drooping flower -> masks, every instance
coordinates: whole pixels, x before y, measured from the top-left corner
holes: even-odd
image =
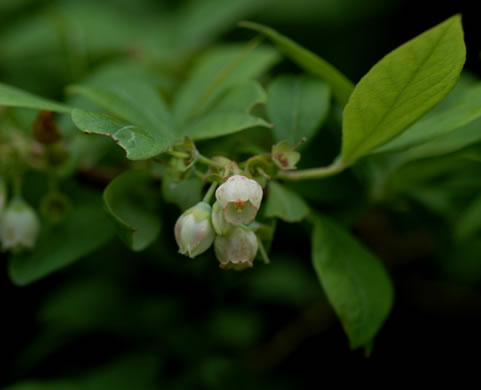
[[[253,266],[253,262],[256,256],[258,248],[258,244],[256,234],[243,225],[233,227],[230,233],[224,236],[217,236],[214,243],[214,247],[216,255],[222,269],[244,270]]]
[[[175,235],[176,241],[179,247],[179,252],[192,258],[196,257],[207,250],[213,243],[215,236],[215,232],[211,222],[211,206],[205,202],[199,202],[198,204],[187,210],[179,217],[175,225]]]
[[[227,222],[236,225],[251,223],[255,218],[261,203],[263,192],[261,186],[254,180],[249,179],[242,175],[233,175],[216,190],[216,198],[224,213],[224,216]]]
[[[39,219],[34,209],[23,200],[18,198],[16,198],[10,202],[1,217],[0,228],[0,237],[2,244],[4,250],[10,250],[17,252],[26,248],[31,249],[34,247],[40,227]]]

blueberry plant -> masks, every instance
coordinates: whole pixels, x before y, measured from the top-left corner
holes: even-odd
[[[188,39],[168,42],[144,33],[141,46],[122,51],[114,60],[87,73],[84,62],[87,58],[72,33],[61,42],[72,64],[75,82],[65,88],[65,95],[53,100],[6,83],[0,83],[0,236],[2,250],[8,254],[8,276],[19,286],[30,284],[87,256],[119,236],[129,251],[144,251],[162,236],[178,245],[177,262],[196,262],[201,255],[220,265],[219,272],[275,270],[276,262],[270,260],[270,249],[276,246],[276,222],[286,223],[310,236],[313,269],[327,298],[341,322],[352,348],[369,347],[391,311],[394,298],[392,281],[379,257],[356,237],[351,228],[365,210],[379,203],[402,209],[410,200],[456,220],[454,238],[462,240],[474,235],[481,226],[480,198],[472,197],[466,210],[452,209],[452,193],[437,191],[431,184],[454,172],[470,180],[479,160],[481,101],[481,89],[475,76],[462,72],[466,54],[460,15],[455,15],[408,41],[379,60],[355,85],[330,63],[270,27],[246,21],[238,24],[251,41],[209,48],[193,56]],[[91,51],[118,50],[125,37],[121,34],[114,42],[97,37]],[[177,205],[178,222],[165,224],[158,206],[160,202]],[[344,202],[342,181],[346,176],[360,184]],[[294,74],[274,72],[275,65],[287,60],[299,70]],[[339,197],[341,206],[333,210],[322,202],[327,198]],[[330,150],[326,151],[322,140],[329,139]],[[304,160],[306,150],[317,150]],[[93,188],[103,186],[103,196]],[[114,163],[104,164],[110,154]]]

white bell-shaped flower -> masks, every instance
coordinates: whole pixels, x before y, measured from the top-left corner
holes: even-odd
[[[216,255],[222,269],[226,269],[243,270],[253,266],[253,262],[256,256],[258,248],[258,244],[256,234],[243,225],[233,227],[230,233],[224,236],[217,236],[214,243],[214,247]]]
[[[251,223],[255,218],[261,203],[263,192],[261,186],[255,181],[241,175],[233,175],[216,190],[216,198],[224,213],[225,218],[227,222],[236,225]]]
[[[12,250],[14,253],[27,248],[31,249],[33,248],[39,232],[40,226],[39,218],[33,208],[23,200],[18,198],[11,201],[0,218],[0,237],[2,244],[4,250]]]
[[[187,210],[179,217],[175,225],[175,235],[176,241],[179,247],[179,252],[192,258],[196,257],[207,250],[212,244],[215,237],[215,233],[211,221],[211,206],[205,202],[199,202],[198,204]]]

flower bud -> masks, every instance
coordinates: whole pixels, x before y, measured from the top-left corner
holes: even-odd
[[[215,236],[215,232],[211,222],[211,206],[205,202],[199,202],[198,204],[185,211],[178,219],[175,226],[175,235],[176,241],[179,247],[179,252],[192,258],[206,251],[213,243]]]
[[[258,244],[256,235],[246,227],[242,225],[233,228],[231,232],[224,236],[217,236],[214,245],[216,256],[222,269],[233,269],[239,271],[246,269],[253,266],[253,262],[256,256],[258,248]]]
[[[216,190],[216,197],[218,202],[224,213],[224,216],[227,222],[236,225],[251,223],[255,218],[261,202],[263,194],[261,186],[255,181],[241,175],[235,175],[231,177]]]
[[[40,222],[34,209],[21,199],[17,198],[10,202],[1,218],[0,229],[0,237],[4,251],[5,250],[9,249],[16,252],[26,248],[33,249],[40,227]]]
[[[7,199],[7,186],[5,181],[1,176],[0,179],[0,216],[5,207]]]
[[[233,225],[228,223],[225,219],[223,211],[220,206],[219,202],[215,202],[212,208],[212,212],[211,216],[212,224],[217,235],[225,235],[229,233],[232,229]]]

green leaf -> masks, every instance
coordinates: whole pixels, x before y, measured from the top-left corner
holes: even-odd
[[[395,158],[398,165],[403,165],[409,162],[424,158],[440,156],[458,151],[464,148],[481,141],[481,119],[479,118],[462,127],[438,137],[436,137],[430,141],[394,155],[392,156]]]
[[[108,211],[113,216],[119,227],[120,236],[129,248],[135,251],[139,251],[144,249],[152,243],[157,237],[160,231],[160,217],[154,212],[155,208],[156,198],[152,190],[152,181],[151,174],[146,170],[139,170],[137,169],[128,171],[120,175],[110,182],[104,191],[103,198]]]
[[[190,119],[203,113],[216,98],[227,88],[233,85],[257,78],[270,68],[278,59],[277,53],[273,49],[262,46],[254,47],[250,46],[234,46],[222,47],[211,51],[202,57],[192,71],[188,79],[183,85],[174,99],[173,108],[175,123],[181,126]]]
[[[210,109],[203,115],[187,125],[181,138],[185,135],[190,137],[195,140],[213,138],[234,133],[248,128],[257,126],[270,127],[268,123],[262,119],[250,115],[249,112],[254,105],[266,102],[266,96],[261,86],[257,83],[251,81],[241,84],[235,85],[224,91],[212,105]]]
[[[442,136],[455,130],[465,125],[481,116],[481,86],[477,85],[476,87],[470,89],[459,97],[456,103],[442,111],[431,112],[410,127],[397,138],[375,150],[375,153],[396,152],[431,141],[438,136]]]
[[[368,345],[373,339],[383,324],[391,309],[393,301],[393,287],[389,277],[379,260],[335,222],[321,216],[314,218],[314,229],[312,237],[312,255],[314,267],[321,284],[331,304],[339,317],[353,349]]]
[[[111,137],[120,146],[125,150],[127,158],[134,160],[146,159],[157,155],[167,150],[171,145],[171,140],[150,129],[145,129],[103,114],[77,109],[72,110],[72,119],[75,125],[82,131],[87,134],[93,133]]]
[[[84,257],[104,245],[114,237],[115,229],[114,225],[103,209],[102,203],[95,194],[83,197],[88,199],[83,203],[75,204],[72,211],[61,224],[51,226],[44,224],[39,236],[38,241],[33,251],[11,257],[9,268],[10,277],[15,284],[23,286],[42,278]]]
[[[455,228],[456,237],[459,239],[465,239],[473,237],[477,233],[481,230],[481,197],[476,197],[466,208],[458,218]]]
[[[343,106],[346,104],[352,92],[354,87],[353,83],[334,67],[320,57],[299,45],[290,39],[280,34],[276,31],[268,27],[256,23],[248,22],[239,22],[240,26],[260,32],[269,38],[278,46],[280,50],[294,62],[310,73],[315,75],[326,81],[331,89],[333,94],[339,103]]]
[[[298,222],[307,216],[310,212],[309,206],[307,204],[297,193],[286,187],[278,183],[271,181],[268,188],[268,195],[264,212],[264,216],[272,218],[277,217],[287,222]]]
[[[313,137],[327,116],[330,104],[330,94],[328,85],[323,81],[313,77],[284,75],[279,77],[272,82],[268,89],[268,101],[266,106],[269,118],[274,123],[273,133],[277,141],[287,140],[290,146],[295,145],[305,137],[309,139]]]
[[[30,93],[14,87],[0,83],[0,106],[4,106],[28,108],[40,110],[46,110],[65,113],[70,113],[71,108],[65,105],[43,98],[42,98]]]
[[[356,160],[398,135],[430,109],[443,99],[455,85],[465,60],[466,51],[464,43],[460,15],[453,17],[404,44],[384,57],[363,77],[354,90],[344,111],[343,122],[343,136],[342,155],[345,165],[351,164]]]
[[[187,209],[193,206],[202,200],[202,192],[203,182],[197,178],[193,177],[182,180],[177,180],[169,175],[165,175],[162,179],[162,189],[163,197],[166,202],[173,203],[179,206],[182,211]]]
[[[138,126],[150,128],[154,131],[167,138],[172,137],[173,133],[171,122],[170,115],[166,106],[155,89],[150,85],[139,80],[123,81],[118,80],[111,85],[100,88],[76,85],[68,87],[69,92],[79,94],[88,98],[113,115]]]

